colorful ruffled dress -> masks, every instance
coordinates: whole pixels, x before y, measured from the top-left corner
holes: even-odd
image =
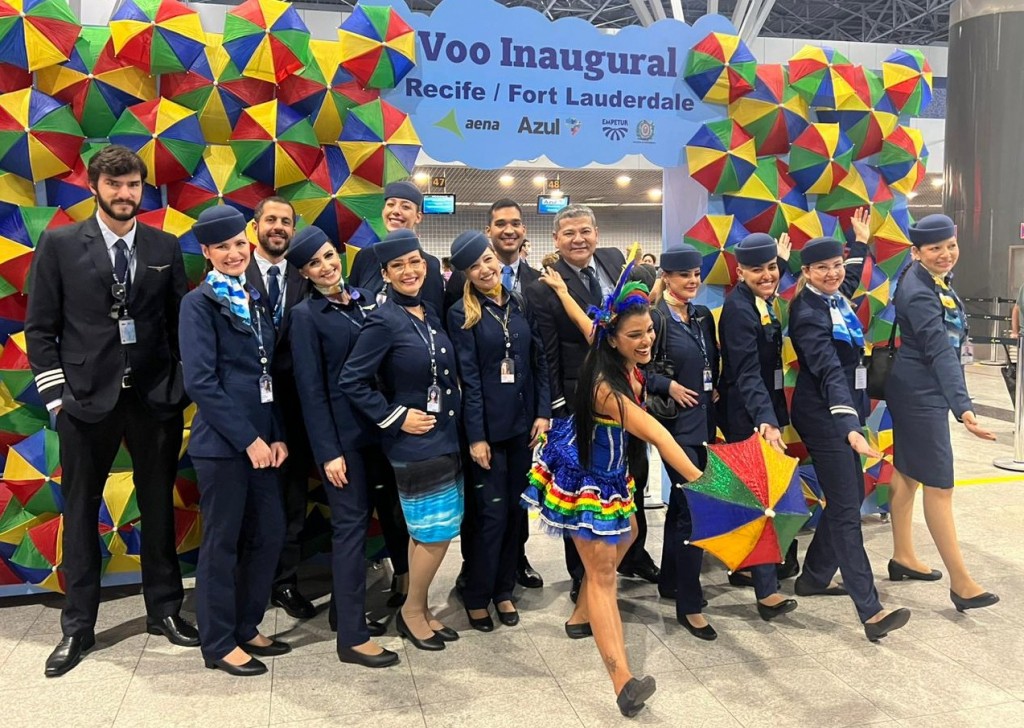
[[[634,500],[635,484],[627,469],[627,444],[629,436],[620,425],[610,420],[600,419],[596,421],[592,451],[593,468],[585,468],[579,462],[574,417],[553,420],[539,459],[530,472],[528,485],[521,497],[524,503],[539,508],[541,521],[549,531],[568,537],[578,536],[614,542],[630,533],[630,518],[637,510]]]

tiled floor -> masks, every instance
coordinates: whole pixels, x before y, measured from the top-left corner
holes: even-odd
[[[969,438],[954,424],[959,480],[956,507],[962,542],[977,578],[1003,598],[995,608],[959,615],[948,601],[948,582],[895,584],[882,580],[890,546],[889,527],[874,516],[864,520],[864,531],[885,605],[913,608],[910,625],[874,646],[865,640],[850,602],[843,598],[803,598],[796,613],[769,625],[757,618],[751,593],[727,587],[723,569],[708,558],[705,582],[710,603],[707,614],[721,636],[714,644],[697,641],[675,623],[673,606],[658,597],[654,586],[630,580],[620,581],[625,632],[633,671],[656,675],[660,689],[635,721],[642,725],[775,728],[872,725],[935,728],[1024,725],[1024,543],[1019,539],[1024,516],[1024,481],[991,466],[992,458],[1012,454],[1010,423],[988,419],[1000,442],[990,444]],[[548,581],[545,589],[521,594],[522,625],[485,634],[472,631],[451,589],[458,566],[457,547],[445,562],[431,600],[444,620],[461,631],[462,639],[440,654],[406,649],[392,628],[382,642],[402,655],[400,666],[375,672],[338,663],[324,612],[308,623],[298,623],[272,608],[263,628],[296,646],[292,654],[272,660],[270,675],[242,680],[204,669],[197,651],[173,647],[161,638],[145,636],[142,599],[130,590],[110,594],[101,608],[97,648],[69,675],[54,681],[43,678],[43,661],[58,639],[58,600],[0,602],[0,718],[4,728],[45,725],[100,726],[196,726],[337,725],[378,728],[426,726],[528,727],[603,726],[625,722],[615,708],[611,688],[592,642],[566,640],[561,627],[571,608],[559,542],[536,533],[529,543],[529,556]],[[1010,403],[996,369],[976,366],[970,372],[971,390],[978,402],[1005,410]],[[918,508],[916,539],[923,558],[941,567]],[[656,559],[660,552],[663,511],[654,510],[649,546]],[[384,573],[371,574],[374,610],[382,614]],[[323,592],[322,574],[311,569],[311,590]]]

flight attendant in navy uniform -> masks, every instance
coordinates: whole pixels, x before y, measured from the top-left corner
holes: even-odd
[[[268,668],[255,657],[287,654],[291,646],[261,634],[258,628],[263,619],[284,537],[284,516],[281,492],[281,467],[287,457],[281,413],[274,396],[272,372],[275,332],[272,317],[255,288],[246,281],[245,271],[250,259],[250,245],[244,233],[245,219],[238,211],[224,205],[206,209],[191,228],[212,268],[205,281],[182,300],[179,333],[186,390],[199,409],[193,421],[188,450],[197,473],[204,529],[196,575],[196,610],[202,651],[207,668],[218,668],[238,677],[263,674]]]
[[[719,351],[714,318],[708,308],[691,303],[700,289],[702,256],[693,246],[684,243],[665,251],[661,262],[664,297],[651,311],[656,335],[663,338],[655,347],[663,347],[668,360],[674,365],[674,379],[651,373],[648,378],[648,393],[670,396],[677,402],[680,414],[674,419],[663,423],[696,466],[705,469],[707,457],[706,443],[714,441],[715,429],[714,403],[719,377]],[[666,516],[659,588],[661,594],[676,601],[677,620],[693,635],[704,640],[716,640],[717,633],[701,613],[705,602],[700,581],[704,550],[688,543],[692,530],[690,511],[682,488],[672,487]],[[682,475],[666,465],[672,485],[686,482]]]
[[[722,367],[720,391],[724,422],[720,422],[728,442],[744,441],[756,431],[781,453],[785,451],[781,429],[789,423],[782,378],[782,329],[772,305],[780,278],[777,242],[765,233],[754,233],[744,238],[735,248],[739,282],[726,298],[719,321]],[[751,571],[760,616],[767,621],[796,609],[797,601],[780,595],[777,566],[771,564],[753,567]]]
[[[948,419],[949,411],[973,436],[992,441],[996,437],[979,425],[967,390],[962,364],[968,363],[969,343],[966,314],[962,303],[950,284],[959,253],[954,222],[943,214],[926,216],[910,227],[913,262],[898,286],[894,298],[901,343],[886,386],[886,401],[893,421],[894,469],[891,506],[894,553],[889,563],[889,579],[938,580],[942,573],[928,568],[916,557],[912,535],[913,502],[919,484],[924,486],[924,511],[932,538],[950,575],[950,598],[958,610],[991,606],[1000,598],[984,590],[969,574],[959,546],[952,510],[954,479],[953,458]]]
[[[463,389],[463,419],[472,462],[466,504],[474,513],[471,542],[464,551],[468,557],[462,596],[472,628],[488,633],[495,628],[487,608],[493,603],[500,621],[507,626],[517,625],[520,619],[512,600],[521,539],[522,516],[519,504],[532,463],[532,451],[550,424],[551,411],[547,364],[540,333],[525,310],[525,302],[502,285],[502,266],[488,237],[478,231],[465,231],[451,245],[451,266],[464,274],[472,287],[447,311],[448,331],[456,350]]]
[[[875,641],[906,624],[910,617],[909,609],[884,610],[880,601],[864,545],[859,511],[865,494],[860,456],[881,457],[867,443],[861,429],[869,410],[863,355],[864,338],[861,326],[850,304],[839,291],[845,278],[843,243],[829,236],[810,240],[802,250],[802,287],[790,305],[789,334],[800,364],[792,404],[792,421],[809,453],[827,503],[806,554],[803,573],[795,580],[795,591],[798,596],[850,594],[869,640]],[[842,573],[843,587],[832,582],[837,569]]]
[[[323,480],[331,514],[332,536],[331,550],[333,586],[331,608],[337,633],[337,654],[342,662],[376,668],[398,664],[398,655],[375,644],[370,637],[384,633],[378,624],[368,625],[365,616],[366,576],[364,561],[367,528],[375,494],[381,492],[384,480],[394,488],[392,471],[379,447],[380,435],[375,425],[353,409],[338,385],[341,371],[358,338],[367,314],[376,307],[370,292],[349,287],[342,278],[341,252],[320,228],[311,225],[295,234],[286,254],[287,262],[314,285],[312,295],[291,309],[291,344],[296,382],[312,450]]]
[[[410,229],[393,231],[374,246],[389,292],[386,302],[368,315],[363,330],[343,369],[339,385],[355,408],[382,430],[382,447],[394,470],[400,501],[410,537],[409,593],[396,618],[397,631],[419,649],[440,650],[459,635],[432,616],[427,603],[429,587],[447,551],[451,539],[458,535],[463,513],[463,486],[458,425],[461,408],[455,351],[432,306],[425,305],[420,294],[428,269],[417,237]]]

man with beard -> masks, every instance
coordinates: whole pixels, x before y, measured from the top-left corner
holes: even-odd
[[[123,437],[132,459],[137,502],[142,518],[141,568],[147,631],[182,646],[199,646],[197,629],[178,614],[184,597],[175,545],[173,489],[183,432],[183,410],[186,405],[178,345],[178,309],[188,284],[177,239],[135,220],[147,171],[144,162],[128,148],[111,145],[94,155],[88,165],[88,182],[98,204],[97,215],[79,223],[44,232],[34,255],[25,328],[29,360],[40,396],[53,417],[60,442],[63,500],[63,566],[66,600],[61,616],[62,639],[46,661],[45,676],[54,678],[71,670],[95,643],[94,629],[100,600],[101,555],[96,531],[103,488]]]
[[[310,283],[296,267],[288,265],[284,257],[295,231],[295,210],[287,200],[276,196],[263,199],[255,208],[252,223],[257,243],[246,273],[246,279],[258,292],[271,312],[277,333],[273,362],[274,399],[281,404],[285,423],[286,439],[289,454],[283,479],[286,526],[285,542],[276,571],[271,603],[297,619],[309,619],[315,615],[315,607],[298,589],[297,571],[301,558],[301,534],[305,524],[308,492],[308,479],[312,465],[312,456],[301,412],[295,380],[290,341],[290,314],[292,308],[308,296]]]

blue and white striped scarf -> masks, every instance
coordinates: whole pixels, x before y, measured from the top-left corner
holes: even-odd
[[[237,316],[247,325],[251,325],[250,311],[247,301],[245,286],[246,281],[244,273],[237,277],[228,276],[213,269],[207,275],[205,280],[211,287],[217,297],[227,301],[231,312]]]
[[[840,317],[832,316],[832,335],[835,340],[843,341],[852,346],[859,348],[864,347],[864,336],[861,324],[847,299],[838,292],[825,297],[829,303],[830,309],[838,310]]]

